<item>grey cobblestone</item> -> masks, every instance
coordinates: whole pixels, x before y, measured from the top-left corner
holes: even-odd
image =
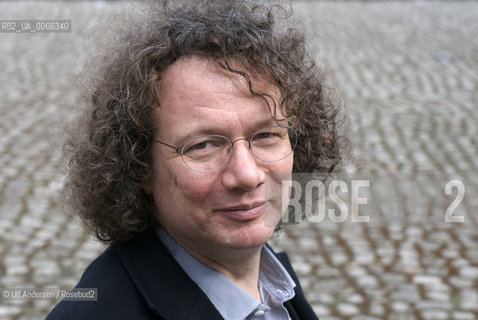
[[[360,206],[362,215],[370,215],[371,223],[304,222],[288,229],[273,242],[275,246],[288,251],[306,294],[321,320],[345,319],[350,320],[478,319],[478,137],[478,42],[474,41],[478,27],[478,2],[377,1],[294,1],[294,6],[309,34],[311,50],[317,51],[317,60],[332,69],[353,124],[351,137],[354,147],[354,157],[347,168],[351,179],[359,177],[370,181],[369,203]],[[63,173],[59,158],[62,125],[75,114],[75,78],[85,56],[84,43],[96,30],[97,23],[116,11],[121,2],[0,2],[0,19],[72,19],[72,34],[0,34],[2,71],[0,75],[0,249],[0,288],[19,287],[43,288],[54,287],[68,289],[75,285],[84,269],[104,248],[83,230],[79,222],[65,214],[58,204],[58,193]],[[42,319],[57,301],[11,301],[0,298],[0,319]],[[464,217],[466,223],[445,223],[445,212],[457,195],[457,189],[450,195],[445,194],[445,185],[452,180],[460,180],[465,187],[465,195],[453,214]]]

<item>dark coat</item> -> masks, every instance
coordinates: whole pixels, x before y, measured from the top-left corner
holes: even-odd
[[[61,301],[48,316],[46,320],[69,319],[94,320],[144,319],[191,320],[218,320],[223,318],[201,289],[189,277],[162,244],[154,232],[148,232],[138,239],[132,242],[110,246],[105,252],[89,265],[76,288],[97,288],[98,301]],[[285,253],[280,253],[276,255],[296,283],[295,296],[292,300],[285,303],[292,320],[318,320],[312,309],[305,299],[297,277]]]

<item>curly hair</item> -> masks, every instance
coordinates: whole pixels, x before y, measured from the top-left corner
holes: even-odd
[[[159,5],[147,5],[147,13],[121,21],[114,46],[103,48],[102,58],[94,57],[95,74],[87,79],[87,106],[65,145],[68,162],[68,173],[65,189],[69,203],[87,226],[94,231],[98,239],[104,242],[119,242],[131,239],[155,223],[151,199],[143,190],[141,183],[152,174],[152,145],[155,128],[152,119],[152,108],[158,106],[157,91],[162,72],[182,56],[199,55],[217,62],[222,68],[241,75],[248,81],[250,93],[264,97],[252,89],[249,70],[266,76],[280,89],[281,99],[278,104],[283,110],[290,124],[300,130],[301,136],[294,153],[294,172],[308,172],[329,173],[339,168],[342,162],[343,138],[339,133],[341,122],[340,104],[334,93],[325,84],[325,75],[308,55],[304,34],[292,25],[292,8],[276,3],[241,0],[198,0],[181,3],[164,1]],[[244,67],[239,70],[233,69],[231,65]]]

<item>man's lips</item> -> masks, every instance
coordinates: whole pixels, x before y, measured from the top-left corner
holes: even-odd
[[[266,205],[267,201],[263,201],[250,204],[246,204],[222,208],[215,210],[218,213],[223,214],[235,220],[242,221],[246,221],[255,219],[260,216],[265,212]]]

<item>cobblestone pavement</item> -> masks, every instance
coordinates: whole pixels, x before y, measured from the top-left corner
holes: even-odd
[[[478,196],[478,114],[478,40],[478,2],[352,2],[298,2],[294,5],[309,33],[311,46],[316,49],[318,62],[332,69],[353,123],[354,158],[349,165],[349,178],[368,181],[359,197],[350,192],[351,200],[344,203],[357,203],[366,196],[368,203],[359,205],[361,217],[369,217],[369,223],[351,222],[351,213],[340,223],[331,223],[332,217],[311,216],[302,223],[287,230],[272,242],[289,252],[307,295],[321,320],[344,319],[362,320],[383,319],[446,319],[467,320],[478,319]],[[0,288],[70,288],[75,285],[85,266],[105,248],[83,231],[79,222],[65,214],[59,206],[57,196],[63,172],[59,160],[62,125],[75,113],[75,79],[85,55],[84,43],[95,30],[95,23],[116,10],[118,3],[104,2],[0,2],[0,19],[72,19],[73,32],[64,34],[18,34],[0,33],[0,111]],[[42,319],[58,300],[52,299],[5,299],[0,299],[0,319]],[[461,219],[465,222],[446,222]]]

